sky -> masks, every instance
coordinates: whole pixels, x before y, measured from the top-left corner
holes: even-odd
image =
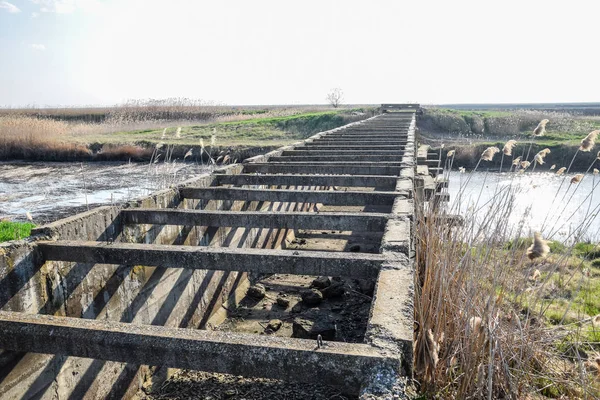
[[[0,106],[54,106],[113,105],[132,99],[183,97],[230,105],[269,104],[324,104],[331,88],[342,88],[346,104],[418,102],[422,104],[540,102],[600,102],[600,61],[598,23],[599,1],[475,0],[363,1],[305,0],[301,1],[107,0],[0,0]]]

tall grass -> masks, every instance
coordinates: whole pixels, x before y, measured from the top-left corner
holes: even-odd
[[[186,156],[192,160],[198,159],[187,155],[191,139],[207,138],[202,132],[215,129],[211,126],[223,125],[223,133],[227,133],[231,140],[258,139],[291,140],[306,132],[312,133],[316,129],[326,130],[357,119],[365,118],[365,114],[339,116],[324,106],[256,106],[234,107],[216,105],[200,101],[182,98],[160,100],[132,100],[118,106],[105,108],[19,109],[0,109],[0,159],[65,160],[147,160],[151,158],[156,138],[175,144],[185,142],[186,149],[174,148],[174,156]],[[219,155],[209,154],[213,158],[217,159]],[[231,159],[240,158],[230,154]],[[158,137],[155,132],[163,132]]]
[[[528,211],[521,215],[517,224],[511,223],[516,198],[520,195],[519,185],[496,185],[493,198],[484,204],[480,203],[480,195],[468,201],[464,193],[468,184],[461,182],[460,191],[452,207],[427,207],[417,226],[417,266],[415,288],[415,371],[423,394],[446,399],[467,399],[600,398],[600,324],[595,324],[595,315],[600,313],[600,272],[575,245],[585,234],[599,207],[589,208],[585,221],[563,241],[546,243],[540,236],[534,243],[533,232],[524,232]],[[447,217],[464,212],[462,225],[455,224]],[[549,213],[553,216],[564,206],[559,201]],[[488,162],[489,154],[484,153],[477,164]],[[494,185],[494,176],[487,175],[485,184]],[[451,166],[453,152],[446,162],[446,167]],[[587,197],[579,207],[587,207]],[[530,208],[535,206],[536,199],[532,198]]]
[[[36,159],[42,156],[60,159],[71,159],[89,155],[89,151],[85,146],[73,143],[68,143],[65,138],[69,131],[69,126],[64,122],[40,119],[32,117],[22,116],[12,116],[0,116],[0,158],[17,158]]]

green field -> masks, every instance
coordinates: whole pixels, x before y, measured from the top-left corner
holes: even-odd
[[[278,117],[256,118],[243,120],[201,124],[177,127],[173,126],[166,128],[125,131],[90,135],[72,136],[73,140],[85,143],[116,143],[145,144],[159,143],[181,145],[199,145],[201,138],[205,146],[210,146],[214,134],[217,146],[279,146],[303,139],[318,132],[335,128],[358,119],[349,112],[327,111],[323,112],[304,113],[295,115]]]
[[[0,242],[22,239],[30,236],[31,231],[35,226],[34,224],[30,223],[0,221]]]

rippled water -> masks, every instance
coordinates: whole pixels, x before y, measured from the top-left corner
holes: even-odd
[[[32,214],[35,222],[42,222],[54,219],[94,205],[117,203],[135,199],[207,171],[207,167],[189,163],[160,163],[152,165],[140,163],[0,163],[0,218],[15,219],[24,219],[26,211]]]
[[[579,229],[582,224],[589,225],[582,233],[582,239],[598,240],[600,236],[600,175],[587,174],[579,184],[570,184],[571,179],[575,174],[559,176],[551,172],[517,173],[492,173],[478,172],[461,174],[457,172],[450,172],[449,179],[450,208],[454,210],[460,209],[460,215],[475,215],[479,221],[490,216],[490,207],[494,197],[499,198],[498,193],[514,192],[514,202],[509,219],[509,225],[513,228],[513,236],[522,222],[523,226],[520,235],[528,236],[534,231],[542,231],[544,236],[549,239],[562,240],[572,237],[572,233]],[[465,189],[460,190],[461,184]]]

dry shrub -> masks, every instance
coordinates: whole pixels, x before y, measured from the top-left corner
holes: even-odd
[[[61,160],[86,158],[90,156],[89,150],[84,146],[65,142],[64,137],[68,134],[69,128],[68,123],[24,116],[15,116],[9,115],[0,117],[0,159],[14,158],[37,159],[43,158]]]
[[[544,258],[529,261],[525,246],[505,247],[510,238],[519,241],[521,227],[508,224],[518,190],[511,188],[499,190],[491,203],[485,205],[485,219],[478,219],[475,212],[468,212],[461,226],[448,223],[447,217],[458,210],[428,209],[417,225],[417,269],[415,277],[415,372],[423,394],[434,398],[453,399],[508,398],[513,399],[555,397],[570,398],[595,398],[600,395],[600,386],[595,374],[587,372],[585,361],[576,357],[566,357],[564,350],[559,350],[559,344],[568,342],[572,349],[571,354],[579,354],[578,345],[579,341],[572,331],[560,325],[554,326],[546,323],[544,297],[549,290],[532,290],[533,284],[543,287],[547,284],[538,269],[544,272],[564,270],[564,260]]]
[[[105,144],[102,148],[96,155],[96,159],[100,161],[115,161],[128,159],[131,161],[141,161],[148,160],[152,157],[153,149],[151,148],[146,148],[134,145],[119,145]]]

